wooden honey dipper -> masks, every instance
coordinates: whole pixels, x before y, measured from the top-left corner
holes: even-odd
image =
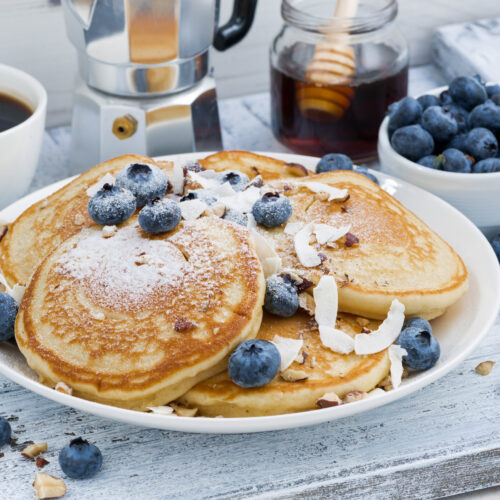
[[[299,108],[303,113],[319,112],[325,117],[325,113],[335,119],[340,119],[349,107],[354,96],[354,91],[349,85],[354,75],[356,70],[354,49],[348,44],[348,33],[329,34],[325,42],[317,44],[311,61],[307,67],[305,74],[306,82],[298,85],[297,92],[297,100]],[[334,14],[333,28],[338,23],[338,19],[355,17],[359,0],[338,0]]]

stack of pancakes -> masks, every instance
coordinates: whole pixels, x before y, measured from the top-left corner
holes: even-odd
[[[300,294],[301,311],[286,320],[263,313],[265,278],[250,231],[214,215],[180,223],[174,231],[153,237],[140,230],[135,215],[107,239],[87,214],[88,190],[106,174],[114,175],[131,163],[157,164],[172,179],[176,174],[173,164],[129,155],[98,165],[46,199],[34,204],[12,223],[0,243],[0,269],[10,286],[27,284],[16,323],[16,339],[20,349],[43,383],[53,387],[60,381],[71,387],[75,396],[125,408],[141,410],[173,402],[198,408],[201,415],[230,417],[268,415],[314,409],[320,396],[334,391],[340,398],[352,391],[371,391],[389,374],[390,362],[387,349],[371,355],[339,354],[322,345],[313,314],[312,289],[323,275],[334,275],[339,288],[339,312],[336,327],[352,337],[366,328],[375,331],[395,298],[404,303],[407,316],[438,317],[467,289],[467,272],[459,256],[432,230],[379,186],[356,172],[338,171],[306,177],[311,181],[349,191],[349,198],[342,202],[332,201],[302,185],[308,172],[300,166],[245,152],[221,152],[199,161],[206,170],[239,170],[253,179],[260,174],[266,187],[289,197],[294,210],[289,223],[321,223],[333,226],[348,225],[358,241],[353,246],[342,240],[321,248],[321,265],[304,268],[294,250],[293,235],[283,227],[257,229],[281,259],[282,267],[310,286]],[[303,340],[303,351],[287,370],[262,388],[242,389],[229,380],[226,369],[228,356],[241,341],[250,338],[273,339],[275,335]],[[184,192],[197,186],[185,170]]]

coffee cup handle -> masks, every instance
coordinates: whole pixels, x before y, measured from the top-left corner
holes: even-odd
[[[248,32],[253,22],[257,3],[257,0],[234,0],[232,15],[227,23],[217,29],[214,39],[213,45],[218,51],[223,51],[229,48],[243,39]]]

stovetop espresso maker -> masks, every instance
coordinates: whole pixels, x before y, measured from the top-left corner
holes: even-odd
[[[144,154],[151,156],[183,152],[222,149],[215,85],[209,55],[211,44],[219,51],[225,50],[241,40],[249,30],[253,21],[257,0],[234,0],[232,16],[225,26],[218,27],[219,0],[62,0],[68,36],[78,51],[79,76],[75,92],[72,125],[72,162],[74,171],[80,171],[112,157],[127,153]]]

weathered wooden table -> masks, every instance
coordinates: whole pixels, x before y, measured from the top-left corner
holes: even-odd
[[[62,476],[57,461],[58,451],[74,436],[82,435],[99,446],[104,456],[103,470],[95,478],[85,481],[67,480],[67,499],[246,498],[324,498],[413,499],[436,498],[500,485],[500,366],[496,366],[490,375],[483,377],[474,372],[474,367],[482,360],[500,360],[500,317],[482,345],[457,369],[442,379],[417,393],[389,405],[351,418],[308,428],[260,434],[238,435],[195,435],[144,429],[98,418],[57,404],[34,394],[0,376],[0,415],[9,417],[17,442],[2,448],[0,456],[0,500],[33,498],[32,482],[37,470],[33,462],[23,458],[20,453],[26,441],[48,441],[49,447],[46,457],[50,462],[44,471]],[[226,148],[285,151],[270,134],[268,95],[260,95],[222,101],[220,107]],[[47,131],[37,177],[31,190],[72,174],[68,168],[69,128]],[[433,68],[412,69],[410,92],[416,93],[442,83]],[[489,498],[500,497],[500,491],[496,488],[484,494]]]

